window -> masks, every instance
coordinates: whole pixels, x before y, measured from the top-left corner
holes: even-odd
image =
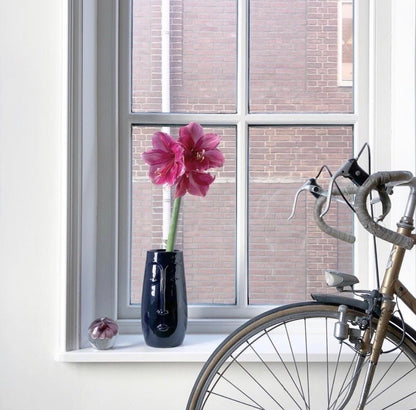
[[[311,198],[302,197],[295,221],[287,222],[295,192],[306,179],[315,176],[323,162],[334,170],[364,138],[368,119],[362,103],[367,97],[367,60],[354,61],[354,77],[339,86],[339,0],[273,0],[269,6],[260,0],[128,0],[110,1],[74,0],[73,14],[85,24],[83,32],[74,25],[75,45],[72,59],[80,71],[73,98],[82,98],[82,109],[74,119],[83,140],[72,143],[72,164],[83,171],[72,179],[72,222],[77,222],[71,236],[74,243],[70,259],[82,280],[74,274],[74,286],[68,296],[80,309],[67,319],[75,323],[80,314],[82,328],[97,316],[106,315],[118,319],[123,332],[139,332],[141,280],[146,250],[160,247],[163,222],[162,201],[170,198],[161,188],[150,184],[140,154],[149,148],[152,134],[162,128],[176,136],[179,127],[193,121],[201,123],[205,129],[221,135],[226,164],[219,170],[206,198],[185,197],[177,246],[184,249],[190,320],[189,331],[228,331],[243,320],[274,305],[307,299],[310,292],[327,292],[322,273],[326,267],[352,272],[353,268],[352,247],[327,238],[314,225],[310,212]],[[355,56],[366,56],[368,35],[343,22],[347,19],[343,8],[342,30],[349,28]],[[342,223],[341,229],[351,229],[351,217],[345,208],[334,206],[327,220],[332,224]],[[368,11],[366,2],[360,2],[354,9],[354,27],[367,27]]]

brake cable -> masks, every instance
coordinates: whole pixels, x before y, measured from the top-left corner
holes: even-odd
[[[379,273],[378,254],[376,237],[373,233],[373,244],[374,252],[375,268],[377,288],[379,289],[380,287],[380,277]],[[369,144],[366,142],[361,149],[357,156],[357,161],[363,152],[365,148],[367,148],[368,162],[368,174],[371,175],[371,153]],[[374,205],[372,202],[373,196],[372,198],[372,193],[370,190],[370,215],[373,220],[374,220]]]
[[[334,182],[334,183],[340,194],[340,195],[344,201],[355,214],[357,212],[345,196],[341,189],[335,179]],[[327,165],[323,165],[320,169],[317,175],[316,175],[315,179],[319,179],[318,178],[325,168],[332,179],[333,174],[332,173]]]

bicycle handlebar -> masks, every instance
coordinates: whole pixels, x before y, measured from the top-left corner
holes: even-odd
[[[369,176],[362,186],[359,187],[356,194],[354,207],[360,222],[365,229],[379,238],[386,241],[407,249],[411,249],[414,245],[414,241],[412,238],[391,230],[380,225],[372,219],[367,210],[366,202],[368,196],[373,189],[377,189],[389,183],[409,182],[413,177],[412,173],[405,171],[386,171],[375,173]]]
[[[339,239],[349,243],[355,243],[355,236],[349,233],[341,231],[327,224],[324,220],[322,214],[322,209],[325,204],[327,199],[326,196],[319,196],[315,202],[314,210],[313,214],[314,216],[314,220],[318,227],[325,233],[337,239]],[[357,187],[352,185],[342,188],[342,193],[347,195],[351,194],[355,194],[357,191]],[[334,188],[332,195],[342,195],[337,188]]]
[[[349,243],[355,242],[355,236],[349,233],[341,231],[327,224],[323,218],[327,211],[321,212],[324,205],[328,208],[328,204],[332,196],[355,195],[354,209],[361,224],[364,228],[372,234],[381,239],[406,249],[411,249],[415,242],[413,238],[391,230],[378,224],[387,215],[390,210],[391,205],[389,195],[392,186],[402,184],[411,185],[415,196],[416,194],[416,181],[411,172],[405,171],[385,171],[367,175],[362,185],[355,184],[339,189],[334,183],[334,179],[339,175],[335,173],[331,180],[330,189],[327,191],[322,189],[316,182],[314,178],[309,179],[297,192],[293,206],[292,213],[289,218],[290,219],[294,216],[297,198],[302,191],[306,190],[313,194],[316,198],[314,209],[314,220],[317,225],[324,233]],[[383,214],[375,221],[369,214],[367,208],[367,198],[370,194],[372,190],[378,191],[380,200],[383,208]]]

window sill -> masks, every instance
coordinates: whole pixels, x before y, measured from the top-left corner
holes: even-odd
[[[114,348],[107,350],[97,350],[91,347],[65,352],[61,352],[57,354],[57,361],[64,362],[92,363],[101,362],[184,362],[197,362],[202,363],[206,361],[210,355],[226,336],[225,334],[188,334],[185,338],[184,343],[180,346],[173,348],[154,348],[146,345],[142,335],[119,335],[116,341]]]
[[[154,348],[146,345],[142,335],[119,335],[114,348],[107,350],[99,350],[89,347],[76,350],[57,353],[56,360],[61,362],[84,363],[153,363],[193,363],[205,363],[216,348],[226,338],[226,334],[190,334],[186,335],[184,342],[181,346],[173,348]],[[327,352],[322,345],[322,338],[310,337],[308,356],[310,361],[319,363],[326,360],[328,353],[330,362],[336,362],[338,353],[337,345],[334,345],[335,349]],[[276,361],[276,353],[274,349],[265,339],[263,344],[257,347],[256,351],[260,352],[265,361]],[[240,361],[251,362],[258,362],[258,357],[248,350],[247,355],[240,356]],[[291,360],[294,351],[287,349],[280,352],[281,357]],[[345,354],[342,359],[351,360],[354,354],[351,349],[351,355]],[[304,354],[302,342],[298,353]],[[293,345],[295,353],[297,344]]]
[[[223,334],[187,334],[182,345],[174,348],[154,348],[146,345],[142,335],[130,335],[119,335],[114,348],[107,350],[97,350],[91,347],[70,351],[57,353],[56,360],[60,362],[79,363],[184,363],[205,363],[212,353],[227,335]],[[308,347],[308,358],[310,363],[324,363],[327,359],[335,364],[339,359],[339,349],[335,343],[328,352],[322,344],[322,336],[316,338],[312,336],[309,340]],[[304,357],[303,343],[298,344],[301,350],[297,351],[297,343],[294,343],[290,349],[280,351],[279,360],[292,360],[294,352],[298,357],[298,362],[304,362]],[[256,349],[266,361],[276,361],[276,352],[265,339],[263,345],[257,346]],[[258,356],[249,351],[247,355],[239,356],[239,362],[259,362]],[[341,362],[350,363],[355,354],[352,350],[342,356]],[[379,357],[382,363],[391,359],[388,355]],[[398,362],[405,361],[406,357],[398,358]]]

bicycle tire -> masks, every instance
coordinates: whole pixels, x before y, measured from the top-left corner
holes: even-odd
[[[234,332],[221,343],[203,367],[195,383],[186,410],[278,409],[356,409],[362,389],[362,381],[367,367],[362,364],[356,388],[351,390],[355,364],[358,357],[349,343],[340,343],[332,335],[334,323],[339,320],[338,306],[324,304],[316,302],[306,302],[276,308],[251,320]],[[397,326],[390,324],[383,350],[393,352],[382,354],[365,409],[415,409],[416,397],[416,345],[412,338],[403,334]],[[346,311],[349,320],[364,316],[364,312],[351,307]],[[347,400],[349,389],[352,396]],[[374,318],[373,325],[377,324]]]

